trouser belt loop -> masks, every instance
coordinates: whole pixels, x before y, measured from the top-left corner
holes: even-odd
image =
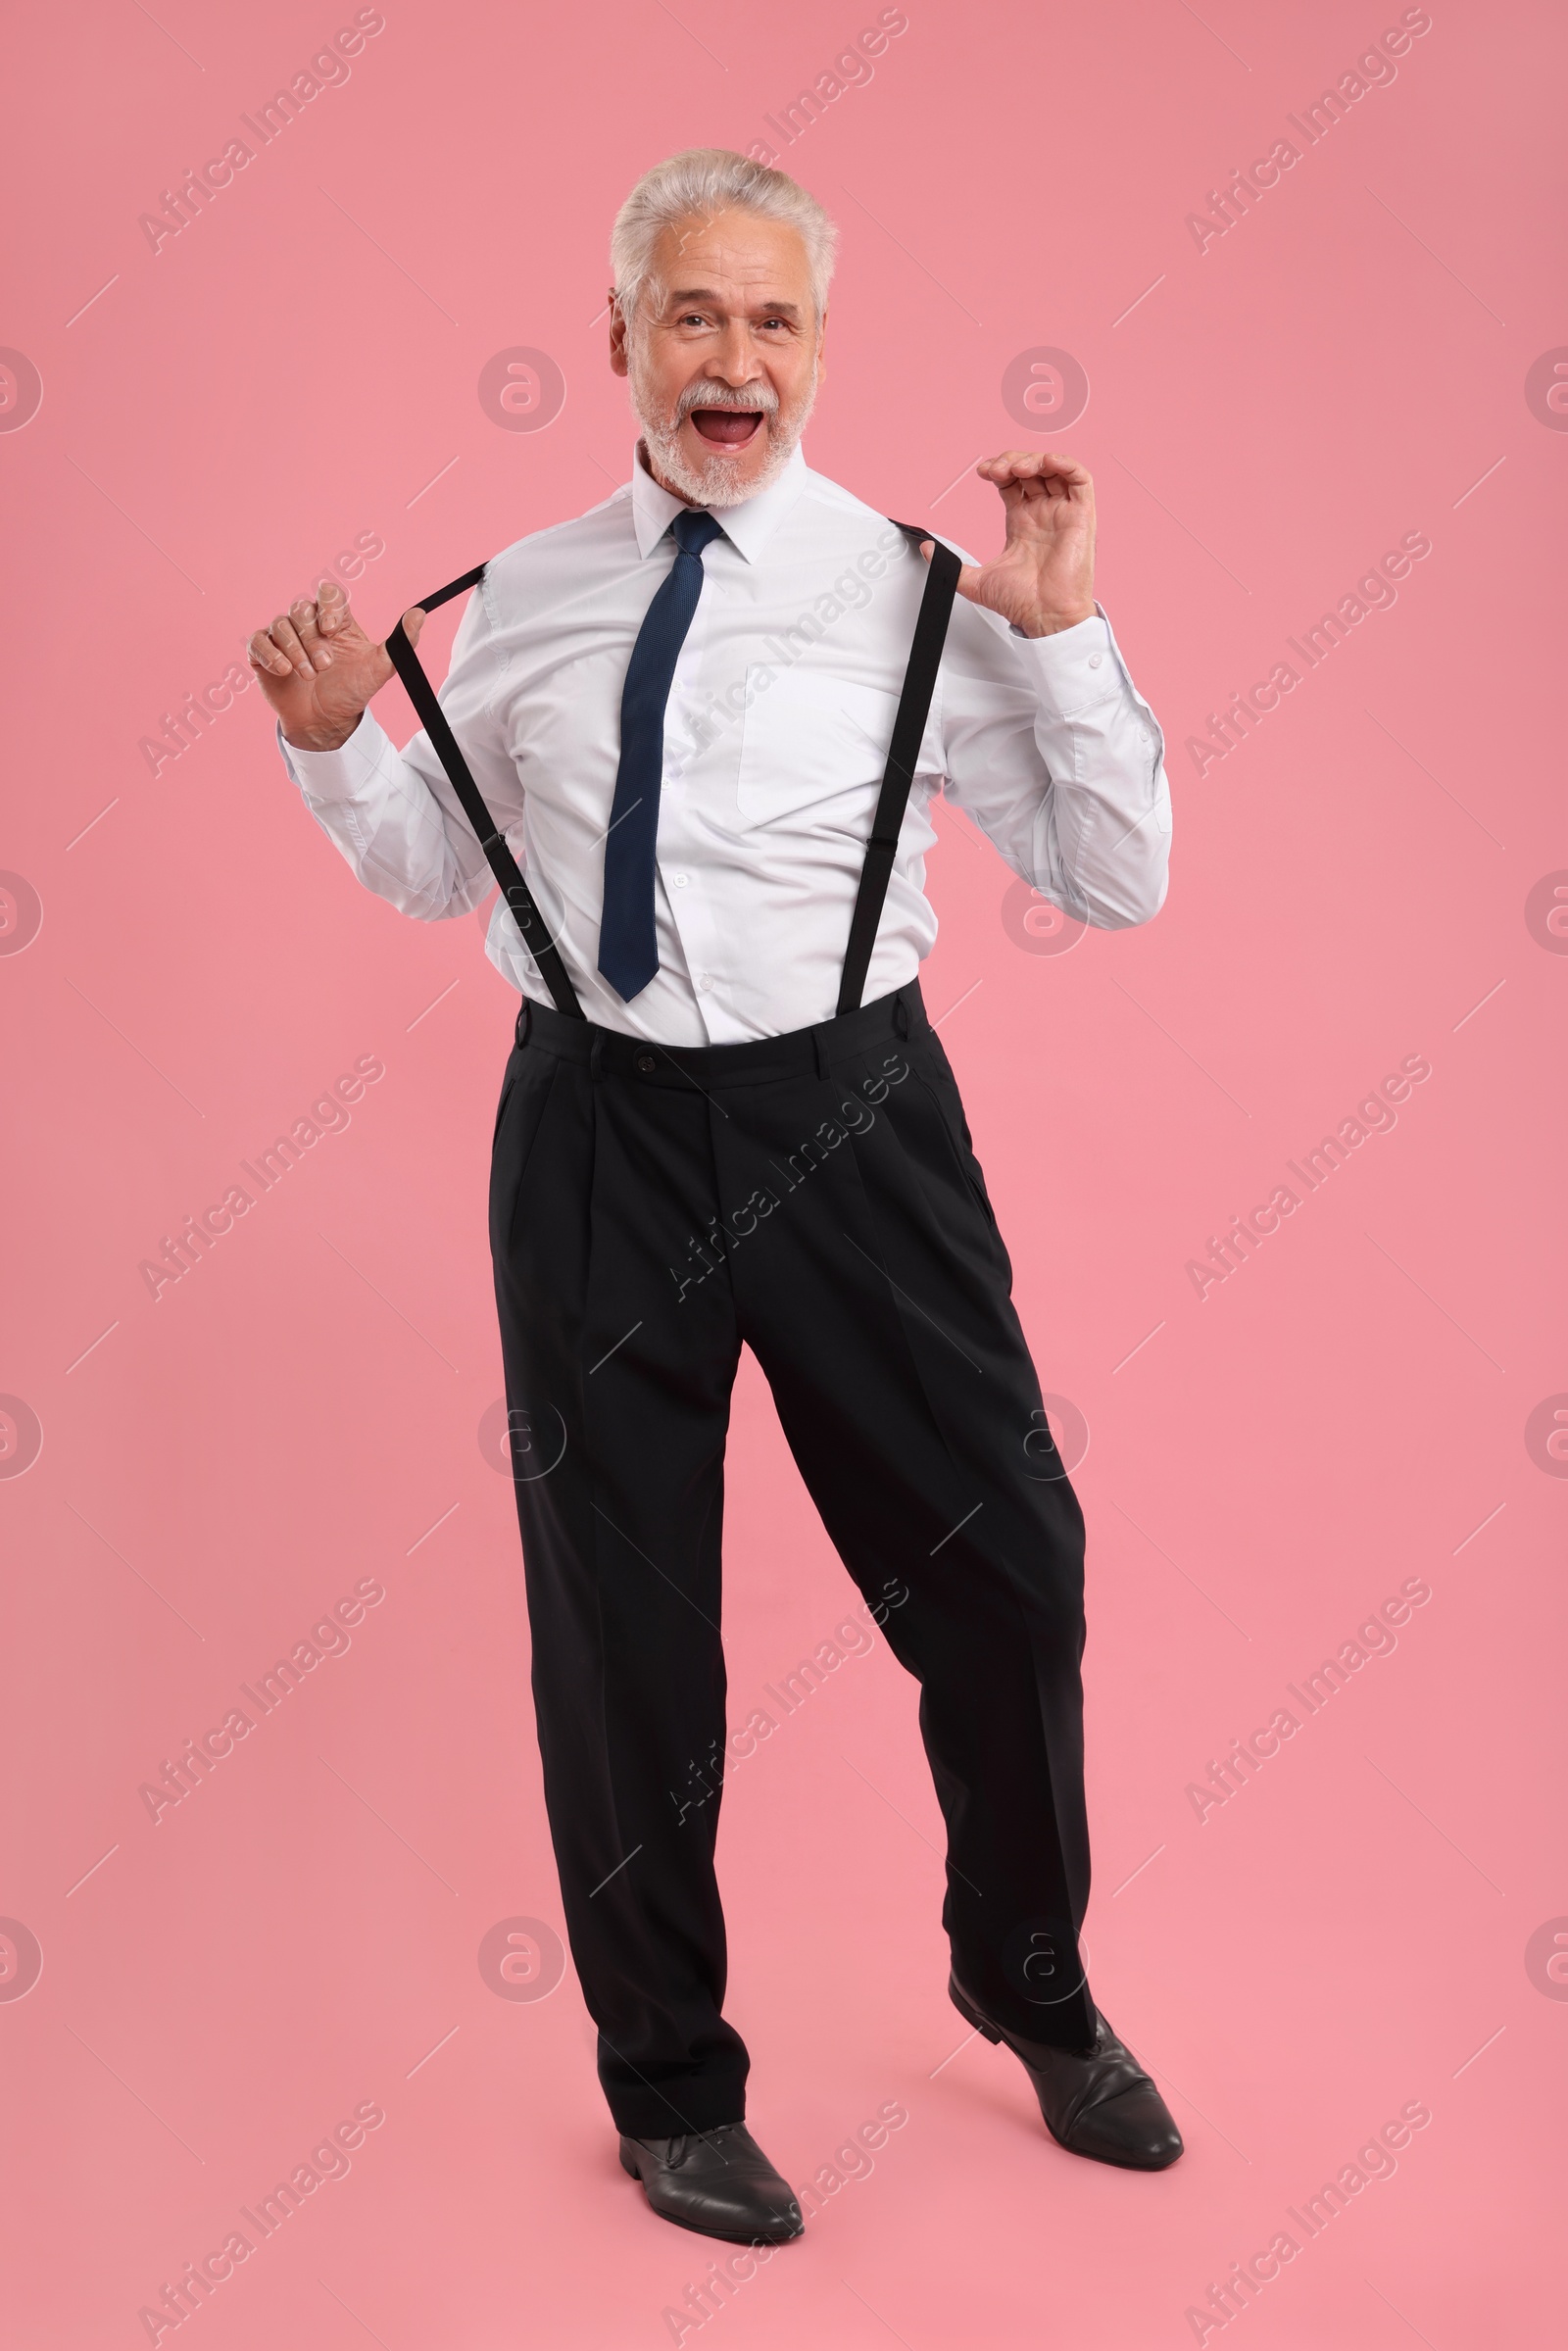
[[[819,1078],[826,1078],[829,1074],[828,1057],[821,1029],[817,1028],[812,1030],[812,1040],[816,1072]]]
[[[896,1032],[901,1038],[907,1039],[910,1033],[909,1009],[904,996],[901,992],[895,999],[893,1014],[893,1024]]]
[[[530,1000],[524,996],[519,1008],[514,1033],[514,1044],[518,1049],[526,1046],[531,1032],[532,1022],[532,1005]]]
[[[605,1039],[602,1033],[594,1036],[590,1055],[590,1077],[593,1082],[599,1082],[603,1076],[605,1048]]]

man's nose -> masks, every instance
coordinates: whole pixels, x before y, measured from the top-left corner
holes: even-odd
[[[724,328],[715,352],[711,355],[707,371],[737,389],[748,382],[760,380],[763,372],[752,347],[746,321],[733,318]]]

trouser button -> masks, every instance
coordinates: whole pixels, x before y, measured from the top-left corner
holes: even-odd
[[[652,1053],[642,1052],[635,1056],[634,1066],[639,1073],[648,1074],[654,1072],[657,1066],[656,1057]]]

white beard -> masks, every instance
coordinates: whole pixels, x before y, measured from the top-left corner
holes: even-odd
[[[649,457],[664,479],[695,505],[715,509],[732,507],[752,498],[777,478],[795,452],[815,401],[815,379],[795,413],[786,417],[782,412],[762,415],[760,429],[769,435],[770,447],[760,469],[737,480],[738,460],[716,454],[692,465],[679,438],[680,423],[656,405],[633,347],[628,353],[628,385],[632,408],[641,427]]]

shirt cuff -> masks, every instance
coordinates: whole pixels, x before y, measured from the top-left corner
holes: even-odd
[[[363,796],[390,752],[395,757],[395,749],[369,710],[365,710],[352,736],[336,751],[315,752],[291,745],[283,738],[280,725],[277,729],[278,746],[292,778],[310,800],[320,803],[346,802]]]
[[[1011,635],[1033,669],[1040,699],[1062,717],[1100,701],[1120,696],[1123,681],[1106,616],[1097,602],[1095,615],[1051,635],[1031,639],[1013,625]]]

